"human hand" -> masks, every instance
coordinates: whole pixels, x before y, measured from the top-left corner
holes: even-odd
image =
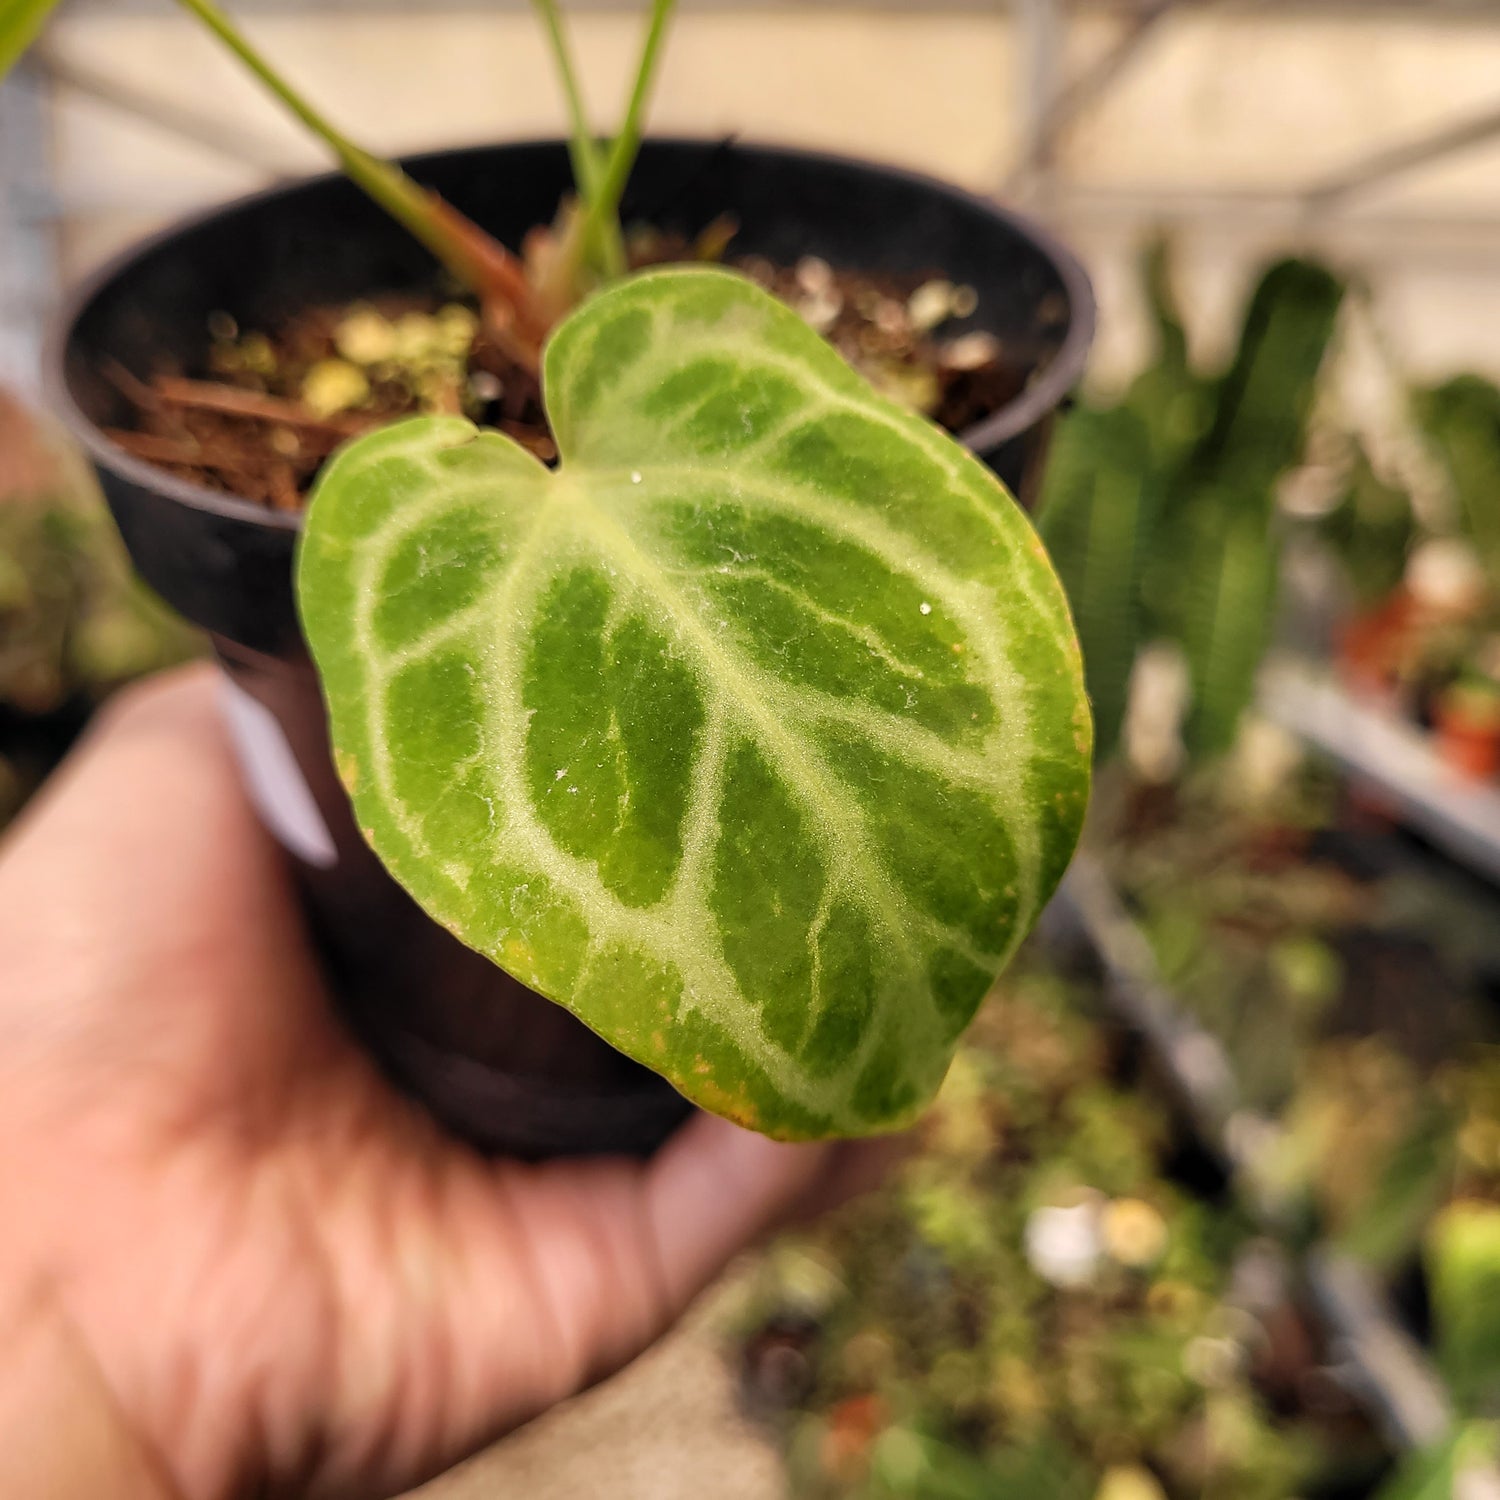
[[[197,668],[125,695],[23,819],[0,854],[0,1329],[13,1385],[0,1376],[0,1494],[168,1497],[209,1500],[248,1495],[377,1498],[418,1482],[632,1357],[665,1327],[734,1252],[760,1233],[871,1176],[872,1153],[857,1147],[781,1145],[698,1115],[651,1160],[562,1161],[538,1166],[485,1160],[448,1137],[389,1087],[334,1019],[276,851],[245,802],[218,715],[212,673]]]

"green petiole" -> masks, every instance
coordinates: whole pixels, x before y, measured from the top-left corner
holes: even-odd
[[[618,134],[612,143],[597,190],[587,203],[584,232],[586,242],[590,242],[603,224],[617,224],[619,204],[640,146],[642,120],[652,86],[662,44],[676,0],[653,0],[652,10],[629,104]]]

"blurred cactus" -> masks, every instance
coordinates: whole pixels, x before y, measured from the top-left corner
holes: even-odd
[[[1318,376],[1332,339],[1345,285],[1325,268],[1307,260],[1287,259],[1268,267],[1251,295],[1234,358],[1218,386],[1213,424],[1191,463],[1200,476],[1264,490],[1268,509],[1275,480],[1301,458]]]
[[[1232,747],[1243,712],[1252,701],[1259,664],[1270,643],[1280,561],[1280,538],[1275,534],[1276,485],[1282,474],[1301,458],[1317,379],[1332,338],[1344,287],[1329,271],[1305,261],[1285,260],[1267,269],[1251,297],[1235,356],[1217,388],[1214,421],[1171,488],[1162,556],[1174,570],[1154,595],[1164,607],[1159,623],[1183,645],[1190,667],[1192,707],[1184,738],[1190,754],[1220,755]]]
[[[1193,703],[1184,736],[1190,753],[1215,756],[1231,748],[1272,631],[1281,542],[1274,528],[1277,481],[1301,457],[1319,371],[1330,344],[1343,292],[1342,283],[1324,268],[1301,260],[1281,260],[1264,273],[1250,298],[1235,355],[1222,377],[1210,381],[1193,372],[1172,294],[1169,253],[1160,243],[1149,251],[1143,266],[1158,342],[1157,361],[1135,381],[1123,404],[1107,410],[1079,408],[1060,433],[1039,516],[1039,528],[1052,551],[1077,619],[1096,716],[1096,744],[1102,757],[1116,747],[1135,654],[1150,638],[1177,641],[1189,664]]]
[[[1141,272],[1156,342],[1156,358],[1132,383],[1123,404],[1143,421],[1150,435],[1154,465],[1162,475],[1176,474],[1211,427],[1214,417],[1214,383],[1195,372],[1189,361],[1186,336],[1175,295],[1170,241],[1160,237],[1149,244],[1142,258]]]
[[[1112,752],[1119,738],[1134,659],[1144,640],[1145,619],[1140,588],[1154,535],[1160,493],[1148,427],[1132,410],[1121,407],[1105,411],[1079,409],[1061,429],[1055,442],[1039,526],[1073,607],[1094,713],[1096,754],[1102,759]]]
[[[1179,536],[1175,552],[1181,565],[1180,612],[1176,632],[1188,662],[1192,697],[1183,739],[1191,754],[1210,756],[1226,753],[1235,742],[1242,714],[1253,699],[1257,672],[1270,640],[1277,593],[1279,547],[1269,523],[1268,506],[1258,489],[1218,488],[1204,484],[1178,519]]]

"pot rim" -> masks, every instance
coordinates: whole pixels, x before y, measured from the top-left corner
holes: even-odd
[[[289,178],[215,204],[179,218],[117,252],[74,286],[50,320],[42,356],[42,385],[47,404],[95,461],[131,481],[191,508],[281,531],[300,532],[303,512],[282,512],[190,482],[135,457],[111,441],[73,400],[65,372],[67,349],[79,319],[104,287],[163,244],[222,215],[260,204],[292,191],[334,181],[343,175],[336,170]],[[982,453],[1018,436],[1056,409],[1080,381],[1095,334],[1097,311],[1091,282],[1079,259],[1051,232],[1022,213],[925,173],[837,153],[731,137],[731,145],[789,161],[801,160],[866,170],[966,203],[1037,245],[1057,270],[1069,300],[1069,320],[1062,343],[1038,376],[1013,400],[956,436],[969,450]],[[424,162],[513,146],[567,146],[560,136],[536,136],[470,144],[410,154],[399,159],[406,168],[419,170]],[[642,146],[711,147],[722,143],[719,137],[655,135],[646,137]]]

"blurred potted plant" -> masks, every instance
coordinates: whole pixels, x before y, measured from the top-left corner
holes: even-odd
[[[1500,557],[1491,501],[1495,476],[1500,474],[1500,393],[1480,376],[1460,375],[1438,386],[1415,391],[1410,398],[1411,435],[1425,452],[1441,486],[1442,501],[1420,519],[1404,486],[1376,473],[1362,445],[1356,443],[1346,492],[1336,507],[1318,522],[1317,534],[1337,562],[1356,609],[1340,631],[1338,666],[1350,689],[1428,727],[1444,716],[1440,700],[1467,670],[1469,661],[1486,653],[1485,634],[1492,622]],[[1459,693],[1460,707],[1471,695]]]
[[[1383,1455],[1352,1405],[1332,1392],[1316,1339],[1293,1305],[1288,1268],[1222,1201],[1194,1196],[1173,1172],[1174,1128],[1159,1099],[1128,1076],[1097,1017],[1100,998],[1089,981],[1064,981],[1025,961],[1008,974],[967,1040],[923,1132],[924,1148],[881,1193],[769,1254],[731,1314],[742,1332],[744,1391],[751,1410],[773,1423],[787,1452],[794,1494],[807,1500],[918,1500],[922,1497],[1233,1497],[1274,1500],[1311,1492],[1362,1493]]]
[[[1438,753],[1449,766],[1464,776],[1479,780],[1493,779],[1500,767],[1500,685],[1488,677],[1471,672],[1463,675],[1437,694],[1434,712],[1434,729]]]
[[[160,236],[96,278],[65,316],[51,366],[57,401],[92,455],[140,573],[210,635],[232,686],[230,710],[252,791],[293,857],[350,1017],[397,1077],[479,1142],[520,1152],[652,1148],[693,1100],[776,1135],[860,1134],[905,1123],[938,1085],[955,1038],[1065,866],[1086,797],[1088,723],[1067,612],[1042,551],[1002,487],[953,440],[875,391],[828,347],[846,290],[860,329],[901,320],[909,334],[957,316],[945,357],[908,336],[923,390],[958,390],[963,435],[1015,479],[1037,467],[1049,414],[1075,379],[1091,326],[1087,286],[1071,257],[1002,211],[917,178],[801,153],[671,142],[638,151],[644,103],[672,5],[655,0],[624,124],[607,150],[588,131],[556,7],[540,3],[574,118],[572,141],[423,157],[407,175],[334,131],[208,0],[183,0],[334,153],[352,184],[324,178],[259,196]],[[702,265],[632,275],[618,211],[628,183],[658,236],[636,259],[719,255],[729,212],[767,282],[793,276],[794,313],[742,275]],[[224,493],[225,464],[204,462],[203,413],[253,422],[269,506]],[[264,331],[335,315],[293,395],[263,385]],[[998,409],[972,409],[999,333],[1018,353]],[[284,473],[347,440],[307,504]],[[425,415],[388,427],[379,388],[396,383]],[[471,291],[478,313],[437,294],[429,253]],[[904,274],[914,296],[902,305],[877,283]],[[464,406],[505,429],[477,435]]]

